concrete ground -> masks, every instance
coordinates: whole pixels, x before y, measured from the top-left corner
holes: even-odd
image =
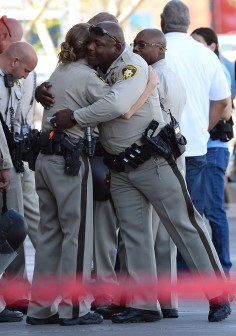
[[[179,306],[180,317],[177,319],[163,319],[160,321],[152,323],[139,323],[122,325],[120,324],[114,324],[110,321],[104,321],[101,325],[75,326],[68,327],[56,325],[40,326],[33,326],[25,324],[25,316],[23,322],[11,323],[1,323],[0,328],[0,335],[35,336],[37,335],[42,336],[63,336],[67,335],[74,336],[139,336],[214,336],[236,336],[236,301],[232,303],[232,313],[230,317],[223,322],[215,323],[210,323],[207,321],[208,309],[208,302],[204,298],[197,300],[187,300],[180,299]],[[236,281],[236,203],[228,206],[227,210],[230,226],[231,251],[231,255],[233,263],[232,275],[232,281]],[[27,260],[29,277],[32,277],[34,252],[31,244],[27,240]]]

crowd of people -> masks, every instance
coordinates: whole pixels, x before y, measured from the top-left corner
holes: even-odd
[[[36,74],[37,56],[32,46],[22,41],[23,31],[19,21],[3,16],[0,20],[0,66],[1,104],[0,191],[7,196],[7,206],[14,209],[26,219],[28,235],[35,249],[35,261],[32,284],[28,279],[25,267],[25,253],[23,243],[17,251],[14,261],[2,271],[1,281],[6,284],[16,281],[25,283],[25,291],[5,302],[3,294],[0,303],[0,322],[21,321],[26,313],[26,323],[31,325],[58,324],[64,326],[102,323],[104,318],[116,323],[153,322],[166,318],[178,318],[178,293],[171,289],[177,281],[177,272],[191,272],[203,282],[206,277],[220,285],[214,288],[202,289],[209,303],[208,322],[217,322],[226,319],[231,313],[230,303],[232,296],[227,290],[227,282],[230,276],[229,229],[224,204],[224,176],[229,157],[228,145],[232,116],[231,82],[227,82],[227,73],[219,59],[217,34],[210,28],[200,28],[188,34],[190,19],[188,7],[182,1],[170,0],[161,13],[161,29],[144,29],[137,34],[130,46],[126,43],[123,30],[114,16],[105,12],[97,14],[86,23],[78,23],[68,31],[61,45],[57,64],[48,81],[36,87]],[[101,284],[101,290],[95,290],[93,301],[88,300],[88,293],[82,291],[75,297],[69,288],[59,286],[66,278],[73,289],[79,280],[81,284],[90,282],[92,267],[96,283]],[[34,128],[33,119],[35,100],[44,106],[41,131],[30,136]],[[59,290],[47,295],[39,295],[38,284],[52,278]],[[158,293],[158,282],[163,276],[168,283],[170,290],[163,301]],[[157,284],[157,291],[138,291],[145,279]],[[37,154],[33,156],[34,162],[25,162],[27,150]],[[212,238],[204,221],[204,214],[212,227]],[[124,279],[127,287],[124,295],[118,290]],[[25,149],[25,144],[30,137],[29,148]],[[5,198],[0,203],[3,208]]]

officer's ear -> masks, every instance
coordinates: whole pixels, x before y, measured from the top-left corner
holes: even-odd
[[[119,42],[116,42],[115,48],[115,52],[118,54],[120,54],[123,48],[123,44]]]

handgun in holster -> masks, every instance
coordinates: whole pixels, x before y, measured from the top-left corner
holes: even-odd
[[[62,140],[61,145],[64,149],[65,169],[65,174],[72,176],[76,176],[78,175],[81,164],[80,157],[84,147],[83,145],[83,141],[79,139],[73,139],[67,136]]]
[[[149,146],[149,150],[165,158],[166,159],[170,159],[172,154],[169,146],[162,138],[159,134],[160,132],[156,135],[154,137],[154,134],[159,125],[159,124],[156,120],[152,120],[148,127],[146,129],[143,135],[142,140],[147,143],[150,147]]]

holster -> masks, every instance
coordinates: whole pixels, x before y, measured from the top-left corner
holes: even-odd
[[[218,121],[217,125],[210,131],[210,138],[213,140],[220,140],[223,142],[227,142],[231,140],[234,136],[233,125],[234,125],[232,117],[228,120],[227,121],[222,119]]]
[[[61,145],[64,150],[64,154],[63,154],[65,161],[65,174],[72,176],[76,176],[78,175],[81,164],[80,157],[82,152],[84,148],[84,143],[82,139],[73,139],[67,136],[62,140]]]
[[[154,136],[154,134],[159,125],[158,121],[153,120],[146,129],[143,135],[143,141],[149,145],[149,150],[163,157],[168,160],[173,159],[175,160],[185,152],[186,148],[185,146],[187,142],[185,138],[181,133],[179,124],[171,114],[171,122],[163,127],[158,134]]]
[[[56,131],[52,131],[50,132],[43,132],[40,136],[40,148],[42,154],[50,155],[54,154],[63,156],[65,160],[65,174],[73,176],[77,176],[81,165],[80,158],[82,152],[84,148],[84,143],[83,139],[79,138],[73,138],[69,136],[62,132]]]

